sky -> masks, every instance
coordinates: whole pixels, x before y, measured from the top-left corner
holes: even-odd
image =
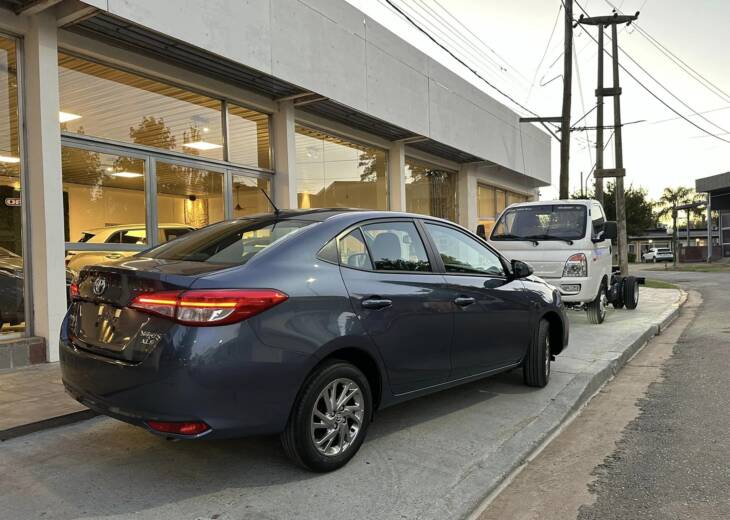
[[[531,110],[545,116],[560,116],[562,91],[563,14],[559,0],[392,0],[491,82]],[[591,16],[612,14],[611,3],[626,14],[641,11],[637,26],[714,85],[708,88],[691,77],[664,55],[635,27],[619,27],[618,40],[620,45],[651,77],[622,53],[620,61],[647,88],[699,126],[730,142],[730,26],[730,0],[577,0]],[[621,70],[621,116],[624,123],[640,121],[623,127],[623,157],[627,175],[625,184],[647,189],[650,198],[657,199],[665,187],[694,186],[694,179],[730,171],[730,144],[707,134],[678,117]],[[385,0],[346,0],[351,4],[509,107],[520,110],[460,64],[386,5]],[[574,47],[572,119],[574,123],[594,106],[597,70],[597,44],[579,27],[574,30]],[[579,191],[581,173],[590,173],[595,160],[595,131],[571,133],[570,192]],[[553,138],[552,153],[552,187],[541,188],[541,199],[556,198],[559,167],[559,143]],[[605,167],[613,167],[614,149],[612,140],[604,156]],[[611,125],[613,110],[611,100],[606,98],[604,124]],[[610,58],[605,57],[604,86],[611,86]],[[579,124],[595,126],[594,111]],[[586,27],[595,38],[598,28]],[[582,12],[575,4],[574,17]],[[557,19],[557,25],[550,41],[550,35]],[[604,130],[606,139],[612,130]]]

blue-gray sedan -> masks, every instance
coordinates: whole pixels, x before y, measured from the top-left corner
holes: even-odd
[[[281,212],[214,224],[114,264],[84,267],[72,287],[73,301],[61,329],[61,361],[63,381],[69,393],[91,409],[168,437],[194,439],[280,433],[284,447],[294,461],[315,471],[328,471],[343,466],[359,449],[375,411],[406,400],[521,366],[526,384],[543,388],[549,381],[551,360],[568,345],[568,324],[558,291],[533,275],[528,264],[507,261],[481,239],[449,221],[413,214],[334,209]]]

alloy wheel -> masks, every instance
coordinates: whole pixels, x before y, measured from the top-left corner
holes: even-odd
[[[545,380],[549,379],[551,368],[550,355],[551,357],[550,348],[550,340],[549,335],[545,338],[545,357],[544,362]]]
[[[338,378],[326,385],[317,397],[311,416],[311,435],[314,445],[318,452],[326,456],[334,456],[342,454],[351,446],[360,432],[365,412],[364,399],[360,388],[353,380],[346,378]]]

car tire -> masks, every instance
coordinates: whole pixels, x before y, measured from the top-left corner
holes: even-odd
[[[632,310],[637,307],[639,299],[639,285],[637,279],[631,276],[629,276],[623,279],[622,288],[622,299],[627,309]]]
[[[657,258],[655,257],[653,257],[653,263],[657,263]]]
[[[372,415],[372,395],[368,380],[358,368],[347,362],[339,360],[330,360],[321,365],[307,378],[295,402],[287,426],[280,436],[285,451],[291,460],[304,468],[317,472],[328,472],[341,468],[357,453],[365,437]],[[332,403],[330,397],[334,391],[334,397],[346,398],[342,403]]]
[[[549,381],[551,368],[550,331],[550,326],[548,320],[542,319],[539,324],[536,337],[532,344],[528,350],[523,366],[524,383],[529,386],[542,388],[546,386]]]
[[[586,305],[586,311],[589,322],[593,324],[601,324],[605,320],[606,314],[606,290],[605,283],[602,283],[595,299]]]

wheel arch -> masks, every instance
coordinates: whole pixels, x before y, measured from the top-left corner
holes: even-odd
[[[356,347],[341,347],[329,353],[319,361],[316,366],[311,369],[310,374],[316,370],[323,363],[331,360],[336,359],[348,362],[354,365],[365,375],[371,388],[373,403],[373,411],[377,410],[382,402],[384,379],[379,364],[371,353],[364,349]]]
[[[557,355],[565,348],[564,341],[564,330],[565,326],[561,317],[557,312],[551,310],[544,313],[540,318],[548,321],[550,327],[549,328],[551,352],[553,355]]]

